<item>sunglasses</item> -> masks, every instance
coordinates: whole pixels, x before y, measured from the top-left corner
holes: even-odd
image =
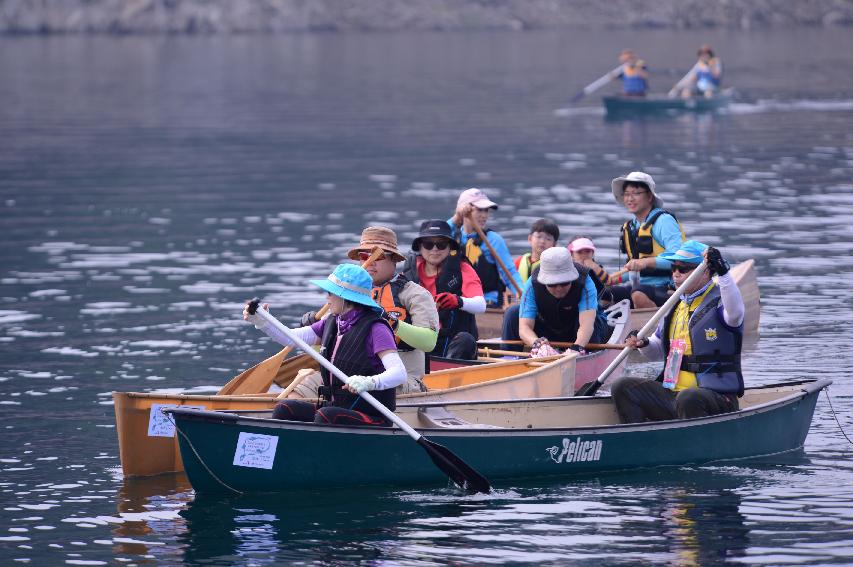
[[[694,271],[698,267],[695,265],[681,265],[671,264],[671,272],[673,273],[678,272],[684,274]]]
[[[443,250],[447,249],[451,244],[447,241],[433,241],[423,240],[420,244],[421,247],[426,250],[431,250],[435,248],[439,250]]]
[[[366,252],[359,252],[358,255],[359,260],[363,262],[367,261],[370,257],[372,253]],[[387,258],[387,256],[383,253],[382,255],[378,256],[375,260],[375,261],[379,261],[383,260]]]
[[[568,286],[569,287],[571,286],[573,282],[563,282],[565,283],[546,284],[547,289],[548,288],[559,288]]]

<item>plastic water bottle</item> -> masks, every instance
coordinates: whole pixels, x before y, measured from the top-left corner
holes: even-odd
[[[640,284],[640,271],[629,271],[629,279],[631,286],[632,290],[636,289]]]

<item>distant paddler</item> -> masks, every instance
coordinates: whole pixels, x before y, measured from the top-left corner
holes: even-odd
[[[382,309],[371,297],[372,278],[364,268],[350,264],[340,264],[325,280],[310,280],[314,284],[327,292],[330,316],[309,326],[294,329],[294,333],[308,345],[322,345],[321,354],[349,377],[346,384],[326,369],[322,368],[323,389],[317,403],[287,398],[276,405],[273,414],[274,419],[344,425],[391,426],[390,420],[357,394],[366,391],[392,412],[396,406],[396,387],[406,382],[406,370],[398,353],[394,335],[388,322],[381,317]],[[251,313],[248,304],[243,313],[243,319],[250,322],[280,344],[288,346],[294,343],[272,323],[256,313]]]
[[[698,60],[690,70],[669,92],[669,97],[676,97],[680,92],[681,98],[690,98],[696,96],[711,98],[720,91],[722,76],[722,62],[714,53],[710,44],[703,44],[697,52]]]
[[[619,66],[610,71],[575,94],[569,101],[573,103],[594,92],[616,79],[621,79],[623,95],[640,97],[645,96],[648,89],[648,72],[645,62],[637,57],[634,51],[626,48],[619,54]]]

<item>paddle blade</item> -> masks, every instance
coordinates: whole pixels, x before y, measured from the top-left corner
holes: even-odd
[[[420,437],[417,442],[425,449],[436,466],[440,469],[460,488],[470,494],[478,493],[488,493],[492,490],[489,481],[446,447],[428,440],[424,437]]]
[[[575,393],[574,396],[591,396],[595,395],[603,383],[596,380],[582,385]]]

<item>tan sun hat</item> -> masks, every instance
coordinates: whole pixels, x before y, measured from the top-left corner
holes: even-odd
[[[371,252],[374,248],[378,247],[384,251],[388,257],[396,263],[406,259],[398,250],[396,233],[387,227],[375,226],[371,226],[364,229],[362,233],[360,242],[358,247],[351,249],[348,253],[349,258],[355,260],[359,259],[359,254],[363,252]]]
[[[566,283],[575,281],[579,276],[578,270],[575,266],[570,253],[567,248],[561,247],[553,247],[543,251],[540,257],[539,271],[537,277],[537,281],[544,285]]]
[[[624,187],[626,183],[639,183],[648,187],[653,197],[652,208],[663,208],[663,201],[655,191],[655,182],[651,175],[643,172],[634,171],[625,176],[614,178],[611,183],[612,192],[618,204],[623,204]]]

